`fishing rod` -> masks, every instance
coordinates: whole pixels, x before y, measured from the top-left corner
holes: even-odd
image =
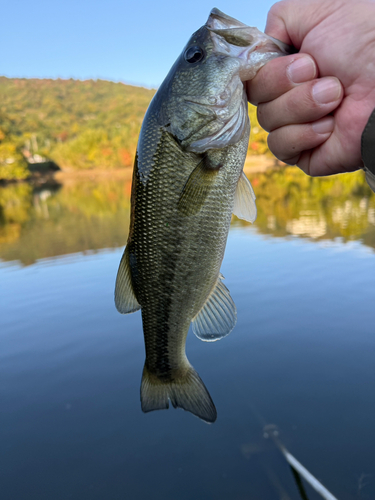
[[[271,438],[275,445],[284,457],[290,466],[298,489],[302,500],[308,500],[307,494],[302,483],[301,477],[325,500],[338,500],[338,498],[328,491],[323,484],[304,467],[287,449],[280,439],[278,428],[275,424],[267,424],[265,419],[253,405],[251,405],[251,411],[263,427],[263,437],[267,439]]]
[[[329,492],[321,482],[314,476],[291,454],[280,440],[277,426],[273,424],[264,425],[263,431],[263,435],[266,439],[271,438],[276,446],[282,454],[291,467],[295,479],[300,493],[303,500],[308,499],[299,476],[302,476],[309,485],[318,493],[319,493],[324,500],[339,500],[333,494]]]

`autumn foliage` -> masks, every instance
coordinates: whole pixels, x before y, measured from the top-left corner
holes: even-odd
[[[28,175],[27,162],[36,162],[50,159],[63,169],[105,169],[129,167],[133,165],[138,137],[144,115],[155,90],[100,80],[80,81],[76,80],[20,79],[10,79],[0,76],[0,93],[2,97],[0,105],[0,179],[23,178]],[[249,113],[252,125],[252,129],[249,146],[249,154],[262,154],[269,153],[267,145],[267,133],[260,128],[256,116],[256,108],[249,105]]]

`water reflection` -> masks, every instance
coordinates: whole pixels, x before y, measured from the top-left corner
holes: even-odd
[[[249,175],[257,196],[258,217],[255,225],[261,233],[277,236],[285,236],[290,235],[318,240],[341,238],[343,242],[362,239],[365,244],[375,248],[375,197],[366,182],[362,172],[323,178],[310,178],[295,168],[288,168],[270,171],[260,175]]]
[[[1,320],[0,380],[4,382],[0,428],[2,432],[2,497],[9,499],[67,499],[95,498],[174,499],[178,490],[181,500],[197,498],[272,500],[279,497],[302,500],[287,464],[270,440],[265,440],[258,420],[251,415],[254,406],[269,423],[278,423],[282,440],[290,452],[339,499],[375,498],[374,449],[368,444],[375,441],[373,418],[375,407],[374,277],[375,267],[374,198],[358,173],[329,179],[312,180],[293,169],[251,175],[257,195],[259,218],[254,226],[234,219],[222,270],[239,311],[237,327],[226,342],[207,345],[188,334],[187,349],[192,362],[209,388],[220,416],[215,425],[206,426],[186,412],[159,412],[143,416],[139,403],[140,370],[145,358],[140,314],[129,315],[125,320],[116,312],[113,302],[114,279],[121,256],[121,249],[56,259],[57,255],[124,246],[128,229],[130,179],[61,181],[61,186],[16,184],[0,188],[0,257],[4,260],[20,259],[24,265],[47,256],[53,259],[28,266],[1,265]],[[318,244],[338,239],[343,242],[363,240],[369,251],[360,244]],[[304,482],[310,500],[319,498]]]
[[[131,181],[128,173],[124,179],[71,179],[60,184],[56,183],[35,187],[26,183],[16,184],[0,187],[0,260],[19,260],[26,266],[39,259],[71,253],[93,251],[105,248],[123,247],[127,238],[129,221]],[[258,217],[254,226],[258,232],[276,237],[294,236],[311,239],[315,241],[339,239],[344,242],[360,239],[368,247],[375,248],[375,198],[366,183],[362,172],[317,179],[310,178],[295,168],[290,167],[257,174],[248,174],[257,196]],[[247,226],[246,222],[234,218],[232,225]]]
[[[98,181],[82,179],[61,184],[53,184],[35,187],[29,184],[14,184],[0,188],[0,259],[7,261],[12,260],[19,260],[25,265],[31,264],[39,259],[73,253],[93,251],[105,248],[114,248],[122,246],[127,239],[130,204],[130,180],[119,181],[108,179]]]

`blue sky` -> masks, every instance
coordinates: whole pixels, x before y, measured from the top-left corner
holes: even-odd
[[[215,7],[249,25],[264,29],[267,13],[273,2],[266,0],[219,0],[190,0],[186,2],[171,0],[152,2],[145,0],[96,0],[36,1],[12,0],[2,4],[2,19],[0,33],[0,75],[15,77],[94,79],[98,78],[157,88],[160,84],[192,33],[205,23],[211,8]]]

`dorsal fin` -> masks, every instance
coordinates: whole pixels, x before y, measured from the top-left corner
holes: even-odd
[[[128,247],[126,247],[120,263],[117,275],[115,289],[115,304],[118,311],[123,314],[126,314],[134,312],[140,309],[141,307],[136,298],[132,287]]]
[[[242,171],[236,187],[234,208],[233,209],[233,214],[239,218],[253,223],[255,221],[257,214],[257,210],[255,200],[256,199],[255,194],[249,180],[247,178],[243,171]]]
[[[193,333],[201,340],[210,342],[219,340],[229,334],[235,326],[237,319],[236,307],[230,295],[229,291],[222,281],[224,278],[221,273],[214,288],[202,308],[192,320]]]

